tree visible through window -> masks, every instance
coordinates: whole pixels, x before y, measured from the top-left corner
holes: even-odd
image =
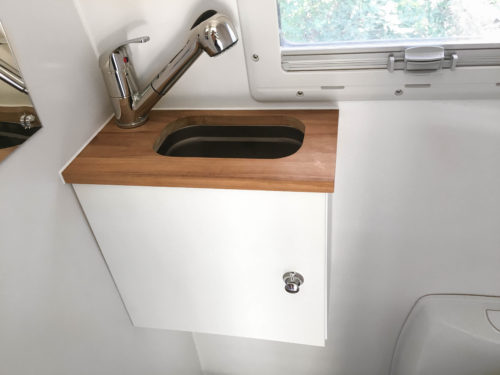
[[[465,41],[483,39],[489,42],[500,43],[500,0],[278,0],[282,45],[316,44],[320,43],[331,44],[347,42],[360,42],[429,39],[441,39]]]

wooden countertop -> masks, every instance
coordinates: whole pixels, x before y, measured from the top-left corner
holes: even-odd
[[[338,110],[276,110],[240,111],[156,110],[151,112],[150,118],[143,126],[133,129],[119,129],[112,119],[69,165],[62,173],[66,183],[85,184],[155,186],[264,190],[322,192],[333,192],[336,157],[338,121]],[[295,154],[280,159],[248,159],[224,158],[172,157],[159,155],[153,149],[153,145],[166,125],[180,118],[191,116],[251,116],[258,122],[259,118],[271,116],[282,116],[293,117],[301,121],[305,126],[305,134],[302,146]]]

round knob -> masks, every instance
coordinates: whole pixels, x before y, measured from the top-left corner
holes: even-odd
[[[304,283],[304,279],[302,275],[296,272],[291,271],[293,272],[286,272],[283,276],[283,280],[285,283],[285,290],[289,293],[290,293],[294,294],[299,292],[300,288],[300,286]]]

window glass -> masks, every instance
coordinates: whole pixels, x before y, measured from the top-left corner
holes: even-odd
[[[333,45],[337,44],[362,43],[409,40],[442,40],[470,42],[500,42],[500,0],[278,0],[282,46],[321,44]]]

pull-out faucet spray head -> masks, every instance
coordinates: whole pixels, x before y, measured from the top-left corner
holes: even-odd
[[[235,44],[238,39],[233,25],[227,17],[212,10],[206,11],[196,20],[191,29],[194,34],[198,36],[198,42],[200,43],[200,47],[210,56],[215,56],[223,52]]]
[[[157,102],[176,82],[204,50],[210,56],[215,56],[223,52],[239,41],[235,29],[228,17],[213,10],[208,10],[199,16],[191,28],[187,43],[162,70],[142,92],[138,92],[135,74],[129,55],[127,45],[132,42],[138,42],[143,43],[149,41],[148,37],[137,38],[120,45],[100,57],[100,66],[103,73],[109,94],[112,100],[118,125],[124,128],[130,128],[142,125],[146,120],[151,109]]]

